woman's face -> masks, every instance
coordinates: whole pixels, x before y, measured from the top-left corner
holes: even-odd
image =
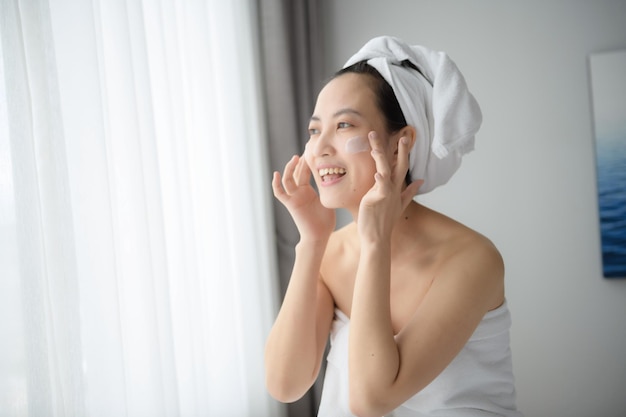
[[[364,194],[373,186],[376,169],[368,144],[368,133],[372,131],[376,132],[384,145],[383,151],[388,157],[391,164],[397,142],[388,137],[384,119],[376,104],[376,99],[366,75],[347,73],[333,79],[320,92],[309,126],[310,139],[307,143],[304,156],[312,172],[318,188],[322,204],[329,208],[338,208],[357,209]]]

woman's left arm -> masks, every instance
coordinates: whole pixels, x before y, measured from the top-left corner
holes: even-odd
[[[429,289],[411,318],[399,333],[394,336],[390,310],[390,249],[381,244],[369,244],[363,247],[355,284],[351,314],[349,356],[350,406],[354,414],[363,417],[384,415],[393,410],[424,388],[446,368],[467,342],[485,314],[503,294],[503,282],[504,268],[499,252],[484,238],[477,237],[476,245],[459,248],[460,253],[453,255],[438,271]]]
[[[403,189],[402,182],[408,168],[408,141],[401,139],[398,146],[398,157],[394,168],[390,167],[375,137],[370,137],[377,168],[375,184],[362,201],[357,222],[361,244],[361,251],[352,300],[349,351],[350,406],[354,414],[361,416],[380,416],[396,408],[431,382],[454,358],[465,344],[501,289],[503,274],[502,260],[497,250],[485,239],[478,237],[475,245],[464,242],[449,252],[454,253],[438,271],[433,283],[411,319],[399,334],[394,336],[391,317],[390,295],[391,235],[394,225],[415,194],[419,185],[415,183]]]
[[[380,415],[376,392],[380,392],[381,387],[387,388],[394,385],[401,363],[400,353],[395,339],[391,321],[390,298],[391,238],[394,226],[400,215],[410,203],[420,184],[415,182],[403,190],[404,180],[408,167],[408,157],[410,142],[405,136],[398,141],[396,165],[392,168],[387,160],[390,156],[375,132],[370,132],[368,136],[372,150],[371,154],[376,163],[375,183],[361,201],[357,223],[361,246],[361,250],[353,294],[349,348],[350,403],[353,412],[358,415]]]

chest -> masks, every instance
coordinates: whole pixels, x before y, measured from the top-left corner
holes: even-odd
[[[389,278],[390,282],[390,289],[389,293],[391,309],[392,325],[396,334],[406,325],[411,318],[431,286],[434,275],[433,263],[426,257],[416,254],[415,256],[394,260],[391,265]],[[359,259],[359,253],[345,253],[339,256],[325,260],[322,272],[325,282],[331,293],[337,307],[350,318]]]

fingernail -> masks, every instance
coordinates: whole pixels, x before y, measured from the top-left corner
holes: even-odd
[[[403,145],[404,143],[405,145],[408,144],[409,140],[408,142],[408,138],[404,137],[403,137],[400,139]]]

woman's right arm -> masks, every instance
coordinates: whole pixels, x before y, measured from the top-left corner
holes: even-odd
[[[323,207],[316,192],[310,184],[311,172],[304,159],[296,156],[287,163],[282,180],[279,173],[275,173],[272,183],[274,194],[289,211],[300,233],[300,240],[295,249],[295,260],[289,284],[280,311],[267,339],[265,354],[266,382],[267,388],[272,396],[282,402],[292,402],[302,397],[314,382],[318,375],[332,320],[334,303],[330,293],[320,276],[320,269],[328,241],[335,225],[335,211]]]
[[[290,282],[281,308],[267,340],[265,354],[266,378],[267,389],[273,397],[282,402],[293,402],[302,397],[315,381],[318,375],[332,320],[334,303],[329,291],[319,275],[319,269],[324,250],[325,244],[301,241],[296,247],[296,258]]]

